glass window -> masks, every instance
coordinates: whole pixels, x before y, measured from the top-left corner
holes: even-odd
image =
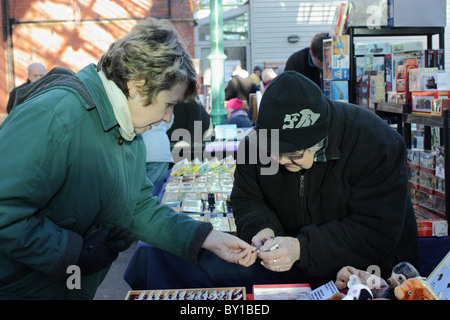
[[[248,12],[244,13],[227,20],[223,20],[223,35],[224,41],[228,40],[229,41],[237,41],[248,40]],[[199,27],[199,41],[210,41],[210,25],[206,24]]]

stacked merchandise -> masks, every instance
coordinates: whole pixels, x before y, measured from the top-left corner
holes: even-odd
[[[448,236],[448,223],[445,219],[445,195],[444,172],[444,156],[442,148],[435,151],[431,151],[412,149],[408,151],[408,157],[407,164],[409,176],[409,193],[415,209],[418,228],[419,236],[423,237],[432,236]]]
[[[450,74],[441,72],[438,67],[425,67],[423,68],[419,68],[409,71],[409,90],[411,93],[411,112],[419,114],[434,115],[443,116],[443,109],[449,108],[450,86]]]
[[[391,77],[392,72],[390,70],[387,66],[387,57],[391,52],[391,45],[388,43],[355,43],[356,75],[356,104],[373,110],[375,102],[384,102],[386,98],[385,94],[386,88],[390,88],[392,82]]]
[[[435,98],[431,98],[433,92],[437,91],[437,74],[442,73],[442,82],[444,79],[444,49],[434,50],[424,50],[422,41],[410,42],[392,45],[392,63],[394,72],[393,76],[395,80],[392,84],[392,91],[387,90],[387,102],[412,106],[412,113],[431,114],[431,100]],[[417,98],[419,105],[413,103],[413,96],[424,96],[429,98]],[[445,94],[436,93],[436,98],[445,96]],[[428,93],[415,94],[414,92],[421,92],[428,91]]]
[[[233,173],[227,170],[234,167],[235,163],[228,158],[220,161],[215,158],[211,160],[201,163],[197,161],[191,162],[184,160],[176,164],[172,170],[171,176],[165,186],[162,198],[161,203],[172,206],[177,211],[199,221],[210,222],[215,229],[226,232],[235,233],[236,228],[229,198],[233,185]],[[210,165],[203,165],[206,163]]]
[[[330,99],[339,101],[348,102],[348,86],[350,62],[349,51],[349,35],[335,35],[328,39],[323,40],[323,87],[325,96]]]
[[[187,300],[191,301],[196,300],[246,300],[246,294],[245,287],[233,287],[229,288],[207,288],[185,289],[157,290],[149,290],[129,291],[125,299],[126,300]]]

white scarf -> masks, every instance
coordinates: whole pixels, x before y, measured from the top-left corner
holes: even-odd
[[[127,99],[123,92],[119,88],[112,80],[107,79],[103,71],[100,70],[98,73],[109,100],[112,106],[115,117],[119,125],[119,129],[122,137],[126,140],[129,141],[133,140],[136,135],[134,129]]]

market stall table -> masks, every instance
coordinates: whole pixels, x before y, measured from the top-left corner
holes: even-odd
[[[207,288],[244,286],[251,293],[253,284],[278,283],[285,283],[284,278],[278,273],[268,271],[257,262],[248,268],[223,261],[208,251],[204,252],[199,263],[195,265],[185,260],[160,249],[140,241],[134,253],[124,274],[124,278],[133,290],[158,289]],[[428,276],[450,250],[450,237],[428,237],[419,239],[421,258],[421,265],[420,274],[424,277]]]
[[[267,270],[257,262],[250,267],[246,267],[224,261],[219,258],[209,251],[204,252],[198,264],[195,265],[188,261],[165,251],[140,241],[139,242],[124,274],[124,279],[130,286],[133,290],[158,289],[208,288],[221,287],[246,287],[247,291],[251,293],[253,284],[274,283],[283,283],[285,282],[279,273],[275,273]]]

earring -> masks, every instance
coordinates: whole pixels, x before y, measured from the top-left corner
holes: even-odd
[[[130,96],[130,97],[133,101],[136,97],[136,95],[135,94],[131,95]]]

